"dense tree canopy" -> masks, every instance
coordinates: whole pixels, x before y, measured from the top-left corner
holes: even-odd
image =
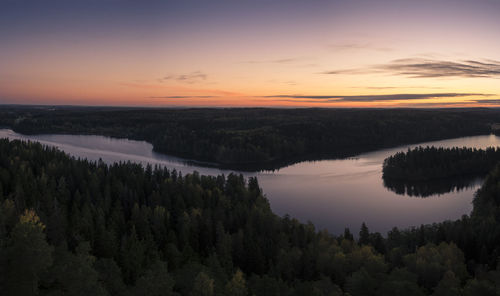
[[[409,109],[269,109],[261,108],[205,109],[95,108],[85,107],[38,107],[4,106],[0,108],[0,126],[10,127],[17,132],[29,134],[52,133],[93,134],[149,141],[156,151],[221,166],[243,170],[272,169],[299,161],[352,156],[363,152],[405,144],[490,133],[492,123],[499,122],[500,110],[492,109],[441,109],[437,110]]]
[[[378,233],[370,233],[367,225],[361,226],[359,243],[348,230],[340,237],[316,230],[312,224],[303,224],[287,216],[280,218],[273,214],[255,178],[247,180],[237,175],[210,177],[195,173],[186,175],[162,168],[143,167],[130,163],[108,165],[73,159],[55,149],[36,144],[0,139],[0,290],[12,295],[345,295],[444,295],[451,293],[469,295],[500,292],[499,272],[496,268],[500,251],[500,209],[499,189],[500,167],[494,169],[475,199],[473,213],[457,221],[451,221],[404,230],[395,228],[384,237]]]
[[[500,160],[500,147],[491,147],[484,149],[469,148],[465,147],[461,148],[456,147],[450,148],[422,147],[418,147],[404,152],[400,152],[385,159],[383,166],[383,178],[420,181],[425,181],[467,176],[470,177],[484,176],[492,170]]]
[[[431,195],[440,194],[456,190],[460,190],[472,185],[480,179],[484,178],[500,161],[500,148],[491,147],[484,149],[469,148],[465,147],[461,148],[456,147],[452,148],[418,147],[413,149],[409,149],[405,152],[400,152],[385,159],[383,166],[383,177],[384,185],[391,190],[399,194],[424,197]]]

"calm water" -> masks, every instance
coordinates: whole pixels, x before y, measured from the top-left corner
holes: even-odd
[[[333,233],[341,233],[345,227],[349,227],[353,232],[357,232],[362,222],[366,222],[371,231],[379,231],[384,234],[394,226],[405,227],[459,218],[464,214],[471,213],[473,194],[480,185],[480,180],[463,190],[422,198],[399,195],[384,187],[382,177],[382,163],[385,158],[397,152],[418,146],[455,147],[453,146],[484,148],[491,146],[500,146],[500,138],[493,135],[486,135],[423,143],[376,151],[363,154],[351,159],[331,160],[298,163],[273,172],[264,172],[254,173],[242,172],[246,177],[257,176],[260,184],[269,200],[273,211],[279,215],[289,214],[303,222],[311,221],[320,229],[327,229]],[[185,164],[182,159],[152,152],[152,145],[146,142],[95,136],[71,135],[47,135],[25,136],[6,129],[0,129],[0,138],[18,139],[38,141],[44,144],[57,147],[73,156],[93,160],[101,159],[106,162],[129,161],[145,164],[158,164],[177,169],[185,174],[195,170],[202,174],[214,175],[231,173],[231,171]]]

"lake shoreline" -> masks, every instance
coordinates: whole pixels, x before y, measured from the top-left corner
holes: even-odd
[[[0,137],[41,142],[45,145],[54,146],[75,158],[85,158],[90,161],[97,161],[101,159],[107,164],[130,161],[146,166],[147,164],[163,166],[180,172],[184,175],[196,171],[201,175],[214,176],[233,173],[241,174],[246,178],[257,177],[260,186],[269,200],[273,212],[281,216],[288,214],[303,222],[311,221],[319,229],[326,229],[332,233],[341,234],[345,226],[356,230],[364,221],[375,231],[383,233],[395,226],[402,228],[460,218],[464,214],[469,214],[472,208],[471,202],[475,191],[479,185],[475,184],[463,190],[431,195],[426,198],[412,198],[411,196],[398,194],[385,187],[382,178],[382,162],[388,155],[405,150],[411,146],[404,146],[374,151],[342,159],[300,162],[274,171],[252,172],[226,170],[219,168],[197,166],[187,162],[183,159],[154,152],[151,144],[144,141],[118,139],[101,136],[63,135],[44,135],[28,136],[19,134],[11,130],[0,130]],[[492,135],[484,136],[467,137],[441,141],[420,143],[414,145],[461,146],[465,144],[476,147],[500,144],[500,138]]]
[[[225,169],[251,172],[275,170],[304,161],[314,161],[343,159],[378,150],[424,142],[487,134],[491,132],[491,123],[497,121],[500,110],[480,109],[447,109],[425,110],[403,109],[397,111],[390,109],[282,109],[254,108],[203,109],[197,108],[181,109],[150,109],[146,110],[66,107],[55,107],[51,109],[9,106],[0,106],[0,125],[9,127],[14,131],[27,135],[59,134],[64,135],[99,135],[117,138],[147,141],[152,144],[155,152],[187,159],[197,163]]]
[[[251,173],[268,172],[273,172],[289,166],[304,162],[313,162],[333,160],[353,159],[361,155],[389,149],[393,149],[415,145],[422,142],[409,142],[396,145],[390,145],[382,146],[376,149],[372,149],[368,150],[360,149],[352,153],[345,153],[344,155],[334,157],[327,154],[321,155],[312,155],[298,156],[294,158],[283,160],[275,160],[267,162],[230,163],[222,163],[200,160],[188,157],[182,154],[168,153],[156,150],[154,144],[144,139],[139,139],[123,137],[116,137],[98,133],[66,133],[62,132],[44,133],[24,133],[16,130],[15,128],[7,126],[0,126],[0,130],[3,129],[10,130],[21,135],[28,136],[61,135],[59,136],[99,136],[122,140],[144,142],[152,145],[153,152],[161,154],[167,157],[177,158],[187,165],[194,166],[202,166],[208,168],[214,168],[224,170],[239,171]],[[443,141],[461,138],[466,138],[479,136],[496,135],[498,134],[491,132],[488,134],[480,133],[476,135],[469,135],[461,137],[431,138],[423,142],[427,142]]]

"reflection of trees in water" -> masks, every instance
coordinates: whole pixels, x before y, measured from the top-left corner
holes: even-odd
[[[413,197],[423,197],[423,198],[435,195],[439,195],[455,191],[458,192],[462,190],[469,189],[482,182],[483,178],[482,176],[470,176],[468,177],[450,178],[428,181],[405,181],[389,178],[383,178],[384,187],[400,195],[405,195]]]

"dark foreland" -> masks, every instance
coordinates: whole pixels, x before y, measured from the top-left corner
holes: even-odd
[[[59,134],[92,134],[146,141],[152,143],[155,151],[202,162],[207,162],[220,167],[242,170],[252,170],[273,169],[304,160],[316,160],[346,157],[378,149],[413,143],[490,133],[495,123],[500,122],[500,109],[287,109],[252,108],[210,109],[166,109],[132,108],[0,106],[0,125],[24,134],[54,133]]]

